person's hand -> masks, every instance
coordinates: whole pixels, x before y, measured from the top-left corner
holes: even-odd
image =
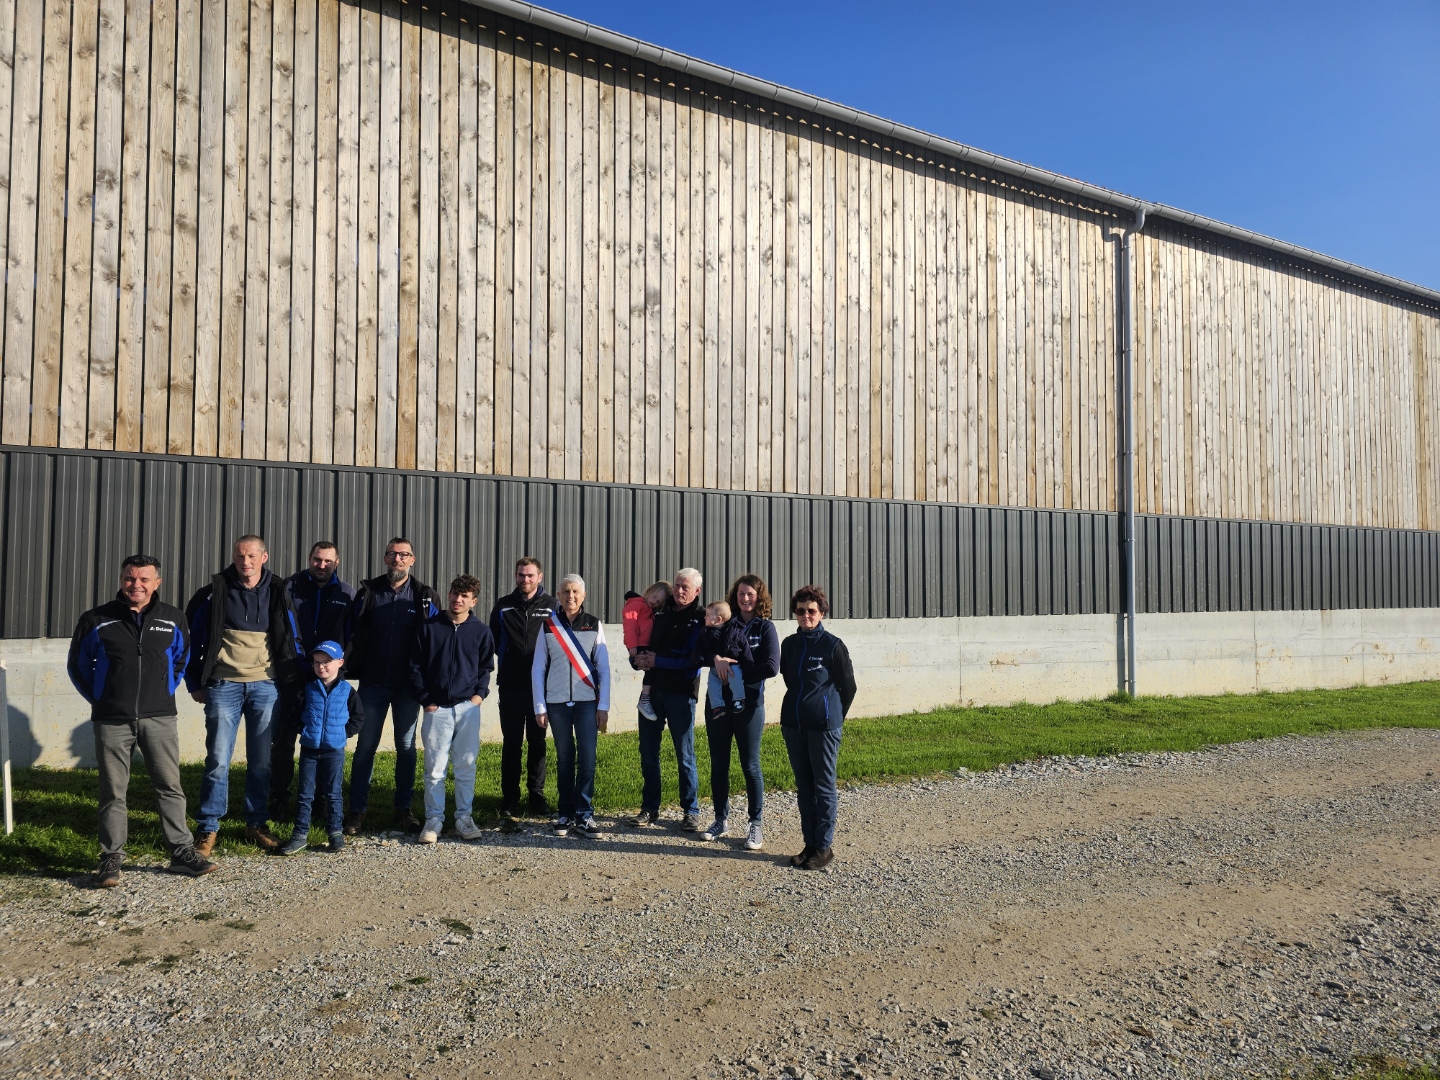
[[[207,698],[205,692],[202,690],[191,692],[190,696],[193,700],[203,705],[207,703]]]
[[[548,718],[547,713],[537,712],[535,715],[535,720],[536,724],[542,731],[547,728]]]
[[[653,669],[655,665],[655,657],[653,653],[646,651],[639,654],[635,657],[634,662],[636,669],[643,671],[648,671]]]
[[[608,728],[608,710],[597,710],[596,717],[597,723],[597,727],[600,732],[605,732]]]
[[[439,707],[440,706],[432,704],[425,706],[425,712],[430,713],[434,713],[438,711]]]
[[[732,667],[739,662],[730,658],[717,656],[714,660],[713,665],[714,672],[719,679],[723,682],[728,681],[731,676]]]
[[[470,698],[470,702],[475,705],[479,705],[482,703],[482,699],[481,695],[477,694]]]

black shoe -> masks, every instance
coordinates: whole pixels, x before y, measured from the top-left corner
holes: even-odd
[[[343,850],[346,846],[343,831],[329,834],[329,842],[327,850],[331,853],[337,853]]]
[[[365,817],[365,811],[353,812],[345,818],[343,829],[343,833],[347,836],[353,836],[359,834],[363,828]]]
[[[542,797],[532,797],[529,801],[529,810],[531,815],[537,817],[544,817],[551,814],[552,808],[546,799]]]
[[[273,851],[276,856],[289,856],[305,850],[308,845],[308,830],[301,830],[297,829],[288,840]]]
[[[685,814],[680,825],[680,830],[688,832],[698,832],[701,827],[701,821],[698,815],[694,814]]]
[[[806,844],[801,852],[790,857],[789,861],[792,866],[798,868],[802,868],[809,859],[814,855],[816,850],[812,845]]]
[[[834,859],[833,847],[829,847],[817,850],[805,861],[801,864],[801,868],[809,870],[821,870],[830,864]]]
[[[121,882],[121,868],[125,860],[125,855],[113,854],[101,858],[95,881],[96,886],[100,888],[113,888],[119,886]]]
[[[422,822],[416,817],[410,808],[396,811],[396,826],[406,833],[419,833],[422,827]]]
[[[648,810],[642,810],[633,817],[626,819],[626,824],[632,827],[641,828],[650,827],[658,824],[659,820],[659,816],[656,812]]]
[[[293,820],[293,814],[288,796],[270,799],[267,809],[267,816],[269,821],[282,822]]]
[[[170,871],[179,874],[194,877],[202,876],[218,869],[218,864],[203,857],[192,848],[184,848],[173,853],[169,867]]]

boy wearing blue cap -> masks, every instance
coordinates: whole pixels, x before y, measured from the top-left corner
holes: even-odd
[[[289,840],[277,849],[278,855],[291,855],[307,847],[312,807],[318,790],[328,797],[328,819],[329,851],[338,852],[344,848],[342,796],[342,781],[346,742],[360,731],[363,721],[363,712],[358,693],[340,677],[345,652],[339,642],[327,640],[317,644],[311,655],[313,678],[304,686],[300,719],[300,751],[297,808],[293,832]]]

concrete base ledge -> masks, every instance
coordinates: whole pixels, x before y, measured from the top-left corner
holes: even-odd
[[[853,717],[889,715],[956,705],[998,705],[1107,697],[1117,687],[1121,668],[1117,619],[1109,615],[831,621],[827,624],[850,648],[859,687]],[[1141,694],[1194,695],[1338,687],[1440,679],[1440,608],[1371,610],[1153,614],[1137,619],[1137,679]],[[0,659],[7,667],[11,745],[15,765],[93,766],[94,748],[87,708],[65,674],[66,639],[0,640]],[[616,648],[611,730],[635,730],[640,677]],[[204,758],[204,722],[201,708],[184,695],[179,698],[182,760],[197,761]],[[499,741],[501,732],[493,703],[482,712],[482,740]],[[776,721],[783,688],[777,679],[769,688],[770,719]],[[793,632],[794,623],[778,623],[781,638]],[[610,626],[606,638],[621,641],[619,626]]]

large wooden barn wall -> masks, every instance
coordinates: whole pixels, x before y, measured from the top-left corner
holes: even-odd
[[[7,268],[0,442],[16,444],[781,492],[1101,510],[1115,506],[1116,222],[1105,214],[842,130],[466,9],[328,0],[0,0],[0,247]],[[1413,527],[1435,521],[1435,481],[1415,452],[1435,401],[1436,320],[1391,300],[1281,267],[1168,242],[1143,246],[1144,399],[1140,410],[1144,509]],[[1239,353],[1204,325],[1183,260],[1232,276],[1251,272],[1272,304],[1308,289],[1291,314],[1329,305],[1325,336],[1271,320]],[[1309,365],[1295,383],[1327,380],[1346,356],[1357,432],[1337,433],[1324,396],[1271,388],[1242,398],[1233,372]],[[1264,445],[1221,457],[1237,424]],[[1233,404],[1220,437],[1211,410],[1218,394]]]

